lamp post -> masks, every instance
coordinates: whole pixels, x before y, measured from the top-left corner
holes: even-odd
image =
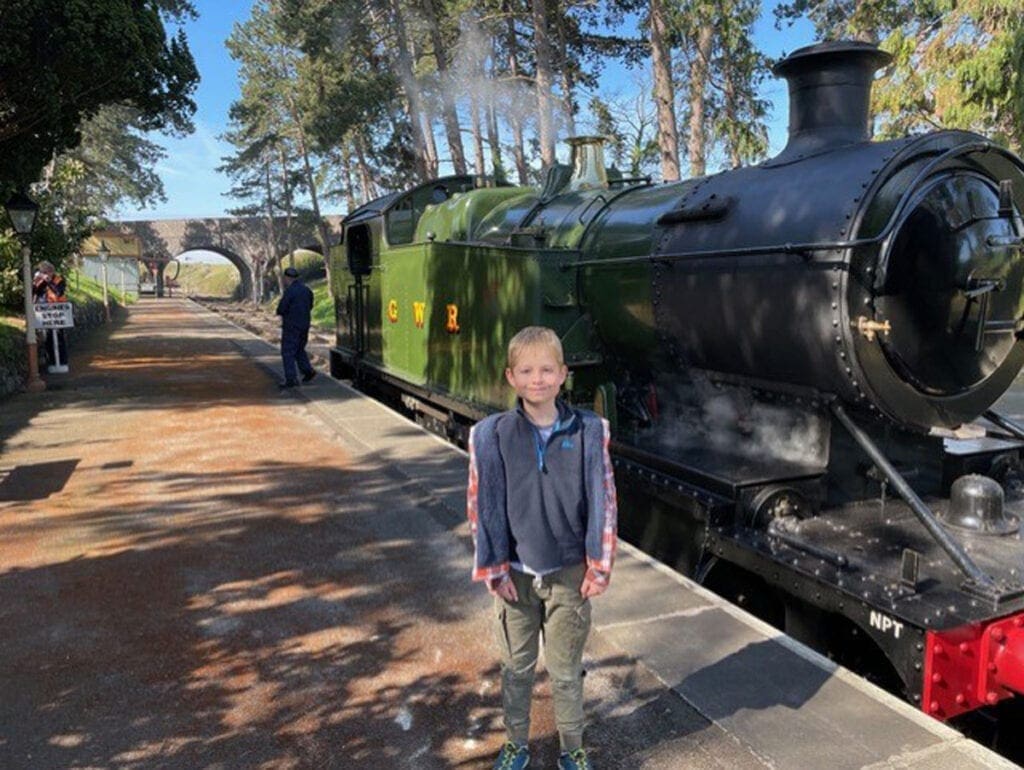
[[[39,375],[38,354],[33,304],[33,293],[31,263],[31,250],[29,240],[38,212],[38,205],[22,192],[16,192],[8,201],[5,206],[9,218],[21,242],[22,250],[26,338],[28,365],[26,388],[31,391],[45,390],[46,385]]]
[[[108,260],[110,255],[110,251],[104,240],[100,240],[100,245],[96,253],[101,261],[102,271],[103,302],[106,321],[110,323],[111,317],[108,293]]]

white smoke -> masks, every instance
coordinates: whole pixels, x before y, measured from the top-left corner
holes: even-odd
[[[771,403],[758,399],[749,389],[716,384],[698,378],[687,384],[661,382],[657,388],[658,414],[651,427],[641,431],[636,437],[644,447],[688,452],[705,448],[724,455],[759,460],[777,460],[803,465],[823,465],[828,458],[829,420],[814,409],[794,404]]]

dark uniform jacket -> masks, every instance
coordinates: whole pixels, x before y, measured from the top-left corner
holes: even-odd
[[[282,329],[290,331],[308,331],[311,321],[311,312],[313,305],[313,293],[306,285],[295,279],[284,291],[276,309],[276,314],[282,317]]]

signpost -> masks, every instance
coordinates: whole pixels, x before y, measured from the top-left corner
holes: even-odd
[[[71,302],[50,302],[33,304],[34,328],[47,329],[47,337],[50,347],[49,354],[51,362],[47,370],[52,373],[67,373],[68,369],[66,351],[64,346],[62,329],[74,327],[73,306]]]
[[[35,328],[50,329],[70,328],[74,326],[72,303],[68,302],[34,304]]]

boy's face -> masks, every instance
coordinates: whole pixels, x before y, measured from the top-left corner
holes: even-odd
[[[553,403],[568,374],[567,366],[559,363],[554,351],[546,345],[535,345],[524,348],[520,351],[513,366],[506,369],[506,378],[517,394],[525,403],[539,407]]]

